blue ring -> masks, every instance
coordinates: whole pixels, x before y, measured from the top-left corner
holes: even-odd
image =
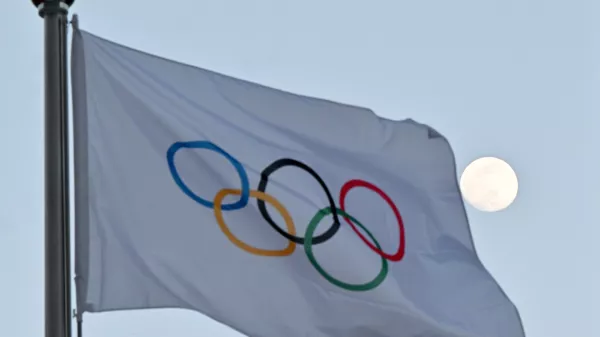
[[[219,153],[228,159],[237,171],[241,181],[242,189],[241,198],[237,202],[229,204],[222,204],[222,210],[235,210],[243,208],[248,204],[250,193],[249,181],[246,172],[241,163],[228,153],[213,143],[208,141],[191,141],[189,142],[176,142],[167,150],[167,159],[170,172],[174,181],[184,193],[192,199],[206,207],[210,208],[214,208],[214,203],[198,196],[191,191],[184,183],[178,173],[174,161],[174,156],[177,151],[182,148],[188,148],[207,149]]]

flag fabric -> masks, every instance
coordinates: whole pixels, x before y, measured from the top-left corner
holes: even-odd
[[[475,250],[458,184],[453,152],[447,140],[432,128],[410,119],[396,121],[382,118],[367,109],[293,94],[158,57],[120,45],[79,29],[74,32],[72,50],[72,83],[75,145],[76,269],[77,306],[80,313],[157,308],[192,309],[251,337],[519,337],[524,335],[517,309],[479,260]]]

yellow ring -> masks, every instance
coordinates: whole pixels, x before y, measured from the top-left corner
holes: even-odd
[[[231,232],[225,223],[221,206],[224,197],[231,194],[234,195],[241,195],[242,191],[239,189],[221,189],[216,195],[214,201],[214,212],[217,223],[223,232],[232,243],[241,249],[252,254],[262,256],[274,256],[281,257],[291,255],[294,251],[296,247],[296,243],[290,240],[287,247],[282,250],[270,250],[262,249],[251,246],[240,240]],[[250,190],[250,196],[266,202],[274,206],[282,216],[286,224],[287,230],[291,235],[295,235],[296,231],[295,226],[290,215],[283,205],[272,196],[256,190]]]

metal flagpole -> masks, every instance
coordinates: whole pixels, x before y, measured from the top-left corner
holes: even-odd
[[[45,67],[45,218],[45,337],[71,337],[70,245],[69,186],[68,128],[67,79],[67,48],[66,35],[68,10],[75,0],[31,0],[38,9],[39,15],[44,19],[45,43],[44,51]]]

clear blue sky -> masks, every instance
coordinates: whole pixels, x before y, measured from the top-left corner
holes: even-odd
[[[473,234],[481,259],[520,310],[528,337],[600,337],[597,321],[600,316],[599,222],[596,217],[600,206],[600,153],[597,140],[600,128],[600,3],[596,0],[477,0],[379,1],[183,0],[170,2],[150,0],[78,0],[72,11],[79,14],[81,27],[105,38],[166,57],[282,89],[369,107],[382,116],[396,119],[411,118],[430,124],[450,138],[460,171],[476,157],[491,155],[506,159],[519,175],[521,191],[514,205],[501,213],[484,213],[468,208]],[[3,158],[0,179],[0,337],[43,337],[43,23],[29,1],[5,1],[0,26],[0,89],[3,109],[0,115],[0,148]],[[193,311],[158,310],[85,315],[85,337],[241,336]]]

